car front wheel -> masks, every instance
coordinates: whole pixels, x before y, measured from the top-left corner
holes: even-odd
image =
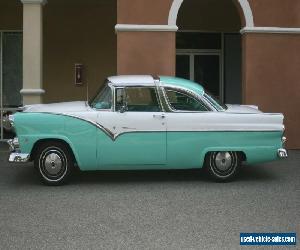
[[[38,151],[34,162],[35,166],[38,171],[40,177],[43,182],[48,185],[60,185],[65,184],[69,177],[74,164],[73,158],[68,147],[64,144],[59,142],[47,142],[42,144]]]
[[[236,175],[237,174],[240,167],[241,163],[239,156],[237,152],[227,151],[229,152],[222,151],[218,151],[220,152],[211,152],[207,155],[206,162],[206,168],[210,176],[214,179],[218,181],[229,181],[233,179]]]

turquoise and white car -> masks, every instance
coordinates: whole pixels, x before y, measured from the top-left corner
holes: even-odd
[[[41,178],[46,184],[55,185],[64,183],[70,175],[74,166],[78,166],[82,171],[97,170],[186,169],[205,167],[212,177],[221,181],[231,180],[237,173],[242,162],[249,164],[261,163],[287,157],[287,152],[284,148],[284,127],[282,114],[268,113],[261,112],[256,106],[240,105],[223,105],[204,90],[202,86],[194,82],[178,78],[161,76],[156,77],[146,76],[117,76],[109,77],[101,87],[97,95],[89,102],[82,101],[24,106],[23,111],[10,116],[10,121],[16,132],[17,137],[9,142],[11,153],[9,157],[9,162],[22,162],[33,161],[36,168]]]

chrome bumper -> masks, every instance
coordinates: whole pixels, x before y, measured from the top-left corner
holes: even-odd
[[[13,152],[20,150],[20,148],[19,141],[17,137],[16,137],[13,139],[7,140],[7,142],[9,146],[10,151]]]
[[[287,158],[288,156],[287,150],[282,148],[278,149],[278,150],[277,154],[279,158]]]
[[[9,145],[9,149],[11,153],[8,160],[10,162],[23,163],[28,162],[30,158],[30,154],[25,153],[21,153],[20,151],[18,138],[16,136],[15,138],[7,141],[8,145]]]
[[[30,157],[30,154],[22,153],[11,153],[9,156],[9,157],[8,161],[10,162],[23,163],[28,162]]]

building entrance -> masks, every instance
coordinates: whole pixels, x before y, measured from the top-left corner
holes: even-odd
[[[238,104],[242,103],[241,66],[241,42],[239,34],[232,33],[210,33],[187,31],[182,31],[177,33],[176,42],[176,76],[191,80],[197,82],[222,101],[227,103]]]

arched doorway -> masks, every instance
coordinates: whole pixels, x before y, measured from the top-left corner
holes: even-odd
[[[202,84],[207,89],[220,99],[227,103],[242,103],[242,39],[240,33],[241,28],[245,25],[249,27],[253,26],[253,19],[251,10],[247,1],[241,0],[237,1],[227,0],[187,0],[183,1],[174,1],[169,14],[169,25],[175,22],[179,29],[176,35],[176,76],[193,80]]]

